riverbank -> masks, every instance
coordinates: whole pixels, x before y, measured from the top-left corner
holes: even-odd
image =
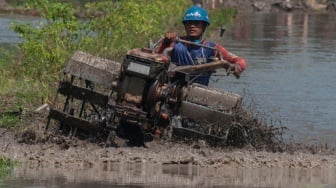
[[[217,7],[227,7],[236,9],[239,13],[258,12],[292,12],[296,11],[307,12],[315,11],[326,12],[336,12],[336,2],[332,0],[211,0],[206,2],[203,6],[208,9],[213,9]],[[30,15],[35,16],[39,14],[39,13],[33,10],[28,10],[22,7],[13,7],[5,0],[0,0],[0,13],[6,13]],[[79,12],[78,15],[82,15]]]
[[[30,10],[26,9],[23,7],[14,7],[9,4],[6,0],[0,0],[0,13],[3,14],[10,14],[23,15],[38,16],[39,14],[38,12],[34,10]]]
[[[237,9],[239,13],[262,12],[294,12],[298,11],[303,12],[319,11],[322,12],[331,11],[335,11],[336,6],[336,2],[324,0],[211,0],[213,1],[208,1],[204,5],[206,8],[211,9],[218,7],[228,7]]]

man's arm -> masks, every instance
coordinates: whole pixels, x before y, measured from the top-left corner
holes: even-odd
[[[235,69],[238,69],[236,70],[234,70],[238,73],[239,73],[243,72],[247,67],[247,64],[244,58],[243,58],[231,53],[222,46],[220,45],[216,45],[216,49],[218,49],[219,54],[215,55],[218,57],[221,55],[224,60],[226,60],[231,63],[237,65]],[[239,68],[241,70],[238,70]]]

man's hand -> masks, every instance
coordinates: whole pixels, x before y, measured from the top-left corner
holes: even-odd
[[[165,42],[170,43],[175,42],[177,38],[177,36],[176,32],[174,32],[168,31],[167,33],[166,31],[165,38]]]
[[[224,67],[225,68],[227,73],[229,74],[233,74],[236,78],[239,78],[241,73],[243,72],[243,70],[241,66],[242,65],[236,64],[226,63]]]
[[[241,73],[242,71],[243,73],[243,70],[241,66],[241,65],[236,63],[235,65],[234,63],[234,70],[233,70],[235,74],[236,74],[240,75]]]

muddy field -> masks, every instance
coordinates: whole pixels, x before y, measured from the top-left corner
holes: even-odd
[[[282,143],[282,146],[276,150],[272,147],[255,147],[248,143],[242,146],[212,147],[202,141],[192,142],[188,142],[173,140],[162,140],[158,139],[151,142],[146,143],[147,147],[133,147],[127,146],[123,140],[120,140],[119,147],[108,146],[104,143],[98,143],[88,139],[70,138],[61,134],[44,134],[44,130],[47,112],[25,114],[22,120],[29,127],[23,130],[12,130],[0,129],[0,156],[9,157],[22,163],[37,167],[41,166],[71,169],[81,169],[90,168],[108,163],[118,163],[118,162],[162,165],[177,164],[189,164],[196,165],[201,167],[228,168],[250,167],[255,168],[271,167],[292,168],[336,168],[336,154],[335,150],[321,146],[307,146],[294,144]],[[279,144],[280,142],[272,144]]]
[[[114,163],[151,164],[167,166],[173,164],[189,164],[197,166],[212,168],[239,168],[243,167],[252,168],[332,168],[336,168],[336,153],[334,149],[323,146],[309,146],[301,144],[286,143],[280,139],[282,132],[282,128],[274,129],[254,121],[254,119],[243,119],[241,124],[246,123],[250,125],[257,125],[248,128],[250,135],[238,144],[234,144],[224,147],[216,147],[210,146],[203,141],[191,142],[184,142],[180,140],[155,140],[146,144],[148,148],[140,147],[130,147],[121,139],[118,147],[108,146],[104,143],[93,142],[90,139],[82,140],[75,138],[70,138],[64,135],[44,134],[44,128],[46,124],[46,118],[48,111],[38,113],[32,112],[23,114],[22,122],[27,128],[16,130],[11,130],[0,128],[0,156],[4,156],[34,167],[42,167],[73,169],[77,169],[93,168],[103,164]],[[238,143],[239,139],[234,140]]]

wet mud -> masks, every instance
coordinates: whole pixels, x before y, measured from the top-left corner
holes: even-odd
[[[24,164],[28,164],[37,167],[41,166],[55,168],[80,169],[91,168],[98,165],[114,163],[154,164],[159,165],[186,164],[209,168],[238,168],[242,167],[259,168],[336,168],[336,153],[334,149],[323,146],[309,146],[301,144],[286,143],[278,137],[282,132],[278,128],[268,127],[254,119],[247,120],[248,118],[241,120],[242,124],[237,124],[240,130],[242,125],[251,127],[245,130],[247,135],[243,139],[232,136],[232,144],[224,147],[216,147],[208,145],[205,141],[201,140],[195,141],[187,141],[178,139],[155,139],[151,142],[146,143],[147,147],[129,147],[124,140],[120,139],[119,147],[115,147],[107,146],[105,142],[100,142],[93,138],[80,139],[76,137],[70,137],[64,134],[44,133],[46,121],[47,112],[39,113],[35,113],[29,114],[25,114],[22,120],[27,127],[22,130],[14,129],[16,130],[0,129],[0,155],[11,158]],[[233,141],[238,139],[241,143],[235,144]]]

